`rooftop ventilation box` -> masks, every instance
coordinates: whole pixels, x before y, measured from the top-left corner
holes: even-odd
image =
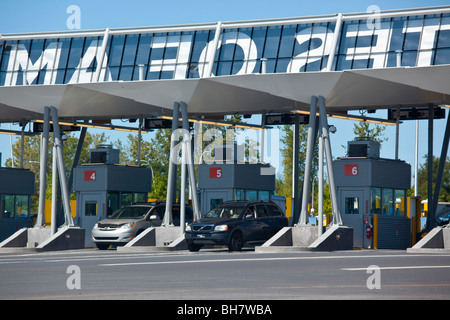
[[[363,157],[375,159],[380,159],[380,142],[374,141],[369,138],[358,138],[354,141],[348,141],[348,157]]]

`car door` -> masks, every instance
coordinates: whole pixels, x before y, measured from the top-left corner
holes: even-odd
[[[257,225],[258,227],[258,231],[257,240],[266,240],[270,238],[275,232],[274,233],[273,219],[269,214],[264,204],[257,204],[256,207],[256,218],[258,221]]]
[[[257,218],[256,217],[256,209],[254,205],[252,205],[247,208],[245,213],[244,214],[244,219],[240,226],[240,228],[242,232],[244,237],[244,241],[253,241],[258,240],[259,234],[259,222]]]
[[[282,211],[276,204],[272,203],[267,203],[266,206],[268,213],[270,217],[270,221],[269,222],[271,226],[273,235],[283,228],[287,226],[287,220],[283,212]]]

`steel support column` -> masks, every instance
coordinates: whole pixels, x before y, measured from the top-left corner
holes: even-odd
[[[302,200],[301,211],[299,220],[298,225],[304,225],[308,224],[307,218],[308,214],[307,210],[308,208],[310,187],[311,185],[311,176],[314,151],[316,132],[316,120],[317,100],[317,96],[312,96],[311,101],[308,132],[307,143],[307,149],[305,163]]]
[[[298,222],[300,214],[299,187],[299,137],[300,115],[295,113],[295,119],[293,137],[293,144],[292,167],[292,176],[293,174],[292,181],[292,224],[296,224]]]
[[[436,209],[438,204],[441,188],[446,160],[447,156],[449,143],[450,139],[450,110],[447,116],[447,122],[445,131],[443,141],[440,158],[436,177],[435,186],[433,194],[433,199],[432,203],[434,211],[434,217],[435,219]],[[431,227],[435,227],[437,224],[434,218],[431,222]]]
[[[45,200],[46,186],[47,168],[48,150],[49,130],[50,112],[50,108],[46,106],[44,109],[44,120],[42,136],[41,142],[40,159],[40,167],[39,200],[38,214],[36,220],[35,227],[43,227],[46,225],[45,216]]]
[[[167,187],[166,196],[166,205],[164,217],[162,222],[162,226],[173,226],[172,205],[174,200],[173,197],[174,193],[173,190],[176,185],[176,160],[174,163],[175,151],[175,143],[177,142],[175,139],[176,135],[174,134],[178,127],[179,111],[180,105],[178,102],[174,102],[173,106],[173,110],[172,127],[170,148],[169,159],[169,167]]]
[[[195,174],[195,170],[194,166],[192,148],[191,143],[191,139],[190,134],[186,139],[186,148],[185,146],[186,154],[185,158],[187,163],[189,179],[189,183],[191,190],[194,215],[195,219],[198,220],[202,217],[201,216],[198,198],[197,186]],[[189,134],[188,123],[187,125],[188,119],[187,106],[185,102],[180,102],[181,109],[183,121],[186,121],[186,126]]]
[[[343,224],[341,216],[339,210],[337,200],[336,191],[333,168],[331,147],[329,135],[329,131],[327,119],[327,115],[325,102],[325,98],[322,96],[318,96],[319,109],[320,115],[320,123],[326,158],[327,170],[329,182],[330,195],[332,208],[333,218],[333,224],[339,225]]]
[[[59,177],[60,184],[62,193],[65,222],[65,226],[74,226],[70,206],[70,200],[67,183],[62,146],[61,136],[57,111],[55,107],[51,107],[51,112],[53,125],[54,139],[54,143],[56,146],[56,155]],[[54,171],[52,174],[56,174]]]
[[[433,135],[434,127],[433,129],[434,119],[434,109],[432,105],[430,105],[429,108],[428,131],[428,153],[427,157],[428,162],[427,175],[427,198],[428,210],[426,224],[426,231],[431,231],[434,219],[433,196],[433,190],[432,186],[433,180]]]
[[[323,152],[324,154],[323,143],[322,130],[319,130],[319,151],[318,162],[319,160],[318,167],[318,236],[322,235],[323,231],[323,190],[324,172],[324,168],[323,163],[324,165]]]

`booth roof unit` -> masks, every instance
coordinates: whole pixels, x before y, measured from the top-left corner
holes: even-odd
[[[226,164],[228,163],[219,164],[215,163],[210,165],[206,164],[199,165],[198,170],[198,183],[199,189],[221,189],[225,188],[240,189],[249,189],[275,191],[275,174],[264,174],[265,170],[270,168],[270,164],[246,163],[234,163]]]
[[[0,170],[0,194],[11,194],[30,195],[34,195],[35,186],[34,184],[35,180],[35,176],[33,172],[28,169],[12,168],[6,168],[2,167]]]
[[[333,162],[335,176],[336,186],[342,187],[367,186],[382,187],[400,189],[406,190],[410,188],[411,180],[411,165],[405,162],[398,160],[383,159],[361,158],[340,158]]]
[[[87,191],[97,191],[101,190],[108,191],[146,192],[151,192],[152,179],[152,175],[150,170],[144,167],[132,166],[116,165],[112,164],[108,165],[102,164],[85,164],[74,169],[74,191],[78,192]]]

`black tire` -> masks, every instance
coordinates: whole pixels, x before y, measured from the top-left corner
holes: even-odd
[[[242,248],[244,243],[243,242],[243,238],[241,232],[237,231],[236,231],[231,235],[228,246],[229,251],[240,251]]]
[[[203,246],[196,244],[195,244],[192,242],[187,242],[188,250],[191,252],[198,252],[201,248]]]

